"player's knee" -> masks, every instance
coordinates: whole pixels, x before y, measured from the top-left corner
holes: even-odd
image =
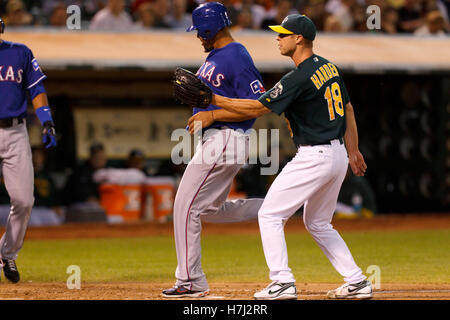
[[[27,210],[25,211],[31,210],[34,204],[34,200],[35,200],[33,196],[20,196],[10,200],[13,207],[22,210]]]
[[[273,212],[269,210],[264,210],[266,209],[262,208],[258,211],[258,221],[261,223],[272,223],[270,224],[278,223],[282,224],[283,222],[283,218],[282,216],[278,214],[278,215]]]
[[[323,232],[328,230],[332,228],[331,224],[327,223],[310,222],[306,221],[305,222],[305,227],[307,231],[311,234],[315,234]]]

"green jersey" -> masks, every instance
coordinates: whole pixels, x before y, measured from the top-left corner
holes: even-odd
[[[292,71],[287,74],[271,89],[258,99],[261,103],[279,115],[284,112],[291,126],[294,142],[298,145],[312,145],[325,144],[334,139],[341,139],[344,135],[346,127],[345,116],[345,106],[350,100],[339,70],[334,64],[319,56],[313,55],[301,63]]]

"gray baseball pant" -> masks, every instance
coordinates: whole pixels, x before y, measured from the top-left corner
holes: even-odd
[[[34,202],[34,198],[33,194],[34,188],[34,175],[31,150],[25,122],[9,128],[0,128],[0,156],[2,173],[7,191],[9,195],[11,204],[11,208],[9,216],[7,220],[6,229],[0,241],[0,258],[15,260],[23,244],[24,239]]]
[[[248,156],[248,135],[229,129],[214,130],[207,132],[203,138],[203,143],[199,145],[193,158],[188,164],[181,181],[175,198],[174,209],[174,230],[178,264],[175,275],[177,280],[175,285],[185,287],[190,290],[199,291],[209,290],[207,280],[201,266],[201,245],[200,236],[202,227],[200,221],[219,223],[229,223],[257,219],[259,209],[263,203],[263,199],[245,199],[226,201],[234,177],[242,166]]]

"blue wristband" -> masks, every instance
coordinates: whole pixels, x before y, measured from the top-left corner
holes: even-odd
[[[49,121],[53,124],[53,121],[51,113],[50,108],[49,106],[43,106],[35,110],[36,114],[42,125]]]

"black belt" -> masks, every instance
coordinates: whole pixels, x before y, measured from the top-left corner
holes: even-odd
[[[20,124],[24,122],[24,119],[22,118],[6,118],[4,119],[0,119],[0,128],[9,128],[16,125]]]
[[[307,146],[324,145],[331,145],[331,140],[330,141],[323,142],[319,143],[309,144],[298,144],[296,145],[297,147],[298,148],[302,146]],[[338,138],[338,139],[341,145],[342,143],[343,145],[343,138],[341,137],[342,138]],[[332,139],[332,140],[336,140],[337,139]]]

